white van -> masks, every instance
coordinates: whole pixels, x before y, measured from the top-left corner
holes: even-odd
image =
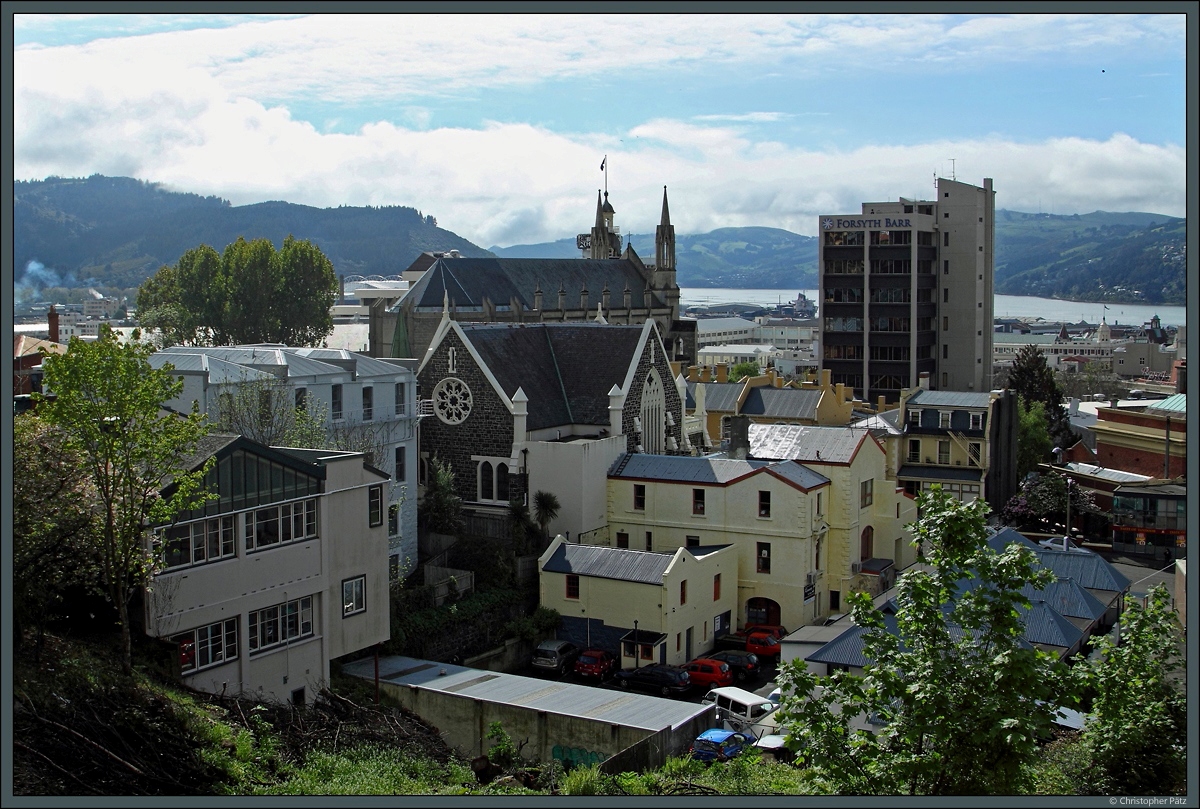
[[[727,730],[752,734],[756,738],[779,733],[780,727],[776,719],[775,713],[779,706],[769,699],[740,688],[729,686],[713,688],[705,695],[703,702],[717,705],[717,718]]]

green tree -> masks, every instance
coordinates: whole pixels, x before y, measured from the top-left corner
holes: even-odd
[[[1029,401],[1023,398],[1019,398],[1017,450],[1017,479],[1022,482],[1028,474],[1037,471],[1039,463],[1051,462],[1054,445],[1048,429],[1045,413],[1045,405],[1040,401]]]
[[[241,343],[273,342],[296,346],[320,344],[333,330],[331,310],[339,285],[331,262],[313,243],[288,236],[278,252],[268,238],[248,241],[241,237],[220,253],[206,244],[186,252],[174,266],[165,266],[144,283],[137,294],[139,317],[145,328],[154,330],[158,345],[222,345]]]
[[[923,550],[927,568],[910,570],[898,581],[895,613],[885,613],[864,593],[850,595],[853,623],[862,628],[865,665],[860,676],[844,671],[817,677],[795,662],[784,663],[777,678],[785,696],[779,711],[803,763],[840,794],[1013,794],[1021,791],[1028,777],[1026,765],[1038,756],[1039,742],[1048,731],[1064,667],[1051,655],[1031,648],[1023,640],[1022,609],[1030,606],[1020,590],[1028,584],[1043,588],[1053,574],[1035,569],[1036,555],[1015,545],[998,554],[987,545],[986,502],[960,503],[936,487],[918,498],[921,516],[913,526],[916,543]],[[866,718],[880,726],[877,732],[861,729]]]
[[[1069,482],[1065,476],[1054,472],[1041,474],[1022,483],[1020,490],[1005,505],[1000,516],[1006,524],[1057,533],[1066,531],[1067,510],[1069,496],[1072,523],[1086,515],[1098,515],[1104,512],[1096,505],[1093,491]]]
[[[456,494],[454,474],[450,466],[435,456],[429,462],[426,490],[418,511],[418,515],[426,530],[442,534],[457,535],[462,528],[462,499]]]
[[[548,528],[551,522],[558,517],[561,507],[559,500],[552,492],[540,490],[534,494],[534,515],[543,536],[548,536]]]
[[[729,379],[734,382],[740,381],[746,377],[754,377],[762,374],[758,361],[748,361],[736,364],[730,369]]]
[[[1007,387],[1015,391],[1023,401],[1029,404],[1039,402],[1043,403],[1048,431],[1054,444],[1066,448],[1075,442],[1063,404],[1064,394],[1039,347],[1035,345],[1025,345],[1018,351],[1007,375]]]
[[[208,427],[196,408],[188,417],[161,410],[162,404],[178,395],[184,384],[173,376],[170,364],[155,370],[146,359],[153,349],[135,340],[122,344],[110,328],[102,325],[99,338],[90,344],[73,337],[65,354],[46,356],[43,362],[45,387],[51,395],[38,397],[43,418],[64,431],[68,448],[79,454],[97,493],[100,569],[100,577],[105,594],[117,610],[121,636],[122,663],[127,673],[132,671],[129,602],[136,592],[150,583],[156,562],[148,541],[148,526],[169,523],[183,510],[195,506],[209,496],[200,488],[206,468],[192,471],[189,457]]]
[[[1097,785],[1102,792],[1121,795],[1184,794],[1187,757],[1187,707],[1183,684],[1183,636],[1166,587],[1157,584],[1149,593],[1144,607],[1136,599],[1128,598],[1121,620],[1121,637],[1119,645],[1107,634],[1092,640],[1100,655],[1077,668],[1076,674],[1094,695],[1091,713],[1083,733],[1083,743],[1101,780]]]
[[[69,443],[64,432],[32,413],[15,417],[13,427],[13,469],[21,472],[13,476],[13,602],[14,646],[21,646],[26,626],[36,631],[36,647],[40,653],[46,624],[53,616],[65,590],[74,585],[89,586],[96,581],[98,561],[95,538],[96,516],[96,493],[80,455]]]
[[[297,404],[295,389],[279,378],[244,378],[235,384],[225,385],[217,398],[217,416],[215,428],[221,432],[242,435],[265,445],[318,448],[333,448],[325,426],[325,409],[322,403],[305,401],[303,406]]]

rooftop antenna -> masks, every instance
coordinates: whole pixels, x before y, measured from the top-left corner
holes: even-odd
[[[956,174],[955,167],[956,159],[950,157],[950,161],[952,164],[952,181],[956,181]]]

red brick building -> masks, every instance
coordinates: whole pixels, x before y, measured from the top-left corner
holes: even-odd
[[[1096,464],[1103,467],[1141,474],[1154,478],[1174,478],[1186,475],[1186,394],[1178,394],[1137,408],[1124,407],[1120,408],[1106,407],[1097,408],[1097,422],[1091,428],[1096,436]]]

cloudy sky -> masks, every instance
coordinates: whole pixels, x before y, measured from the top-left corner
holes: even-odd
[[[395,15],[336,16],[16,15],[14,162],[16,179],[100,174],[130,176],[242,204],[278,199],[311,205],[407,205],[436,216],[440,225],[483,247],[555,240],[590,228],[606,154],[610,197],[624,232],[652,232],[667,185],[673,222],[682,234],[727,226],[770,226],[813,235],[818,213],[855,212],[862,201],[931,196],[935,174],[975,183],[994,177],[998,208],[1059,213],[1138,210],[1177,216],[1185,215],[1185,18],[1181,15],[744,15]]]

